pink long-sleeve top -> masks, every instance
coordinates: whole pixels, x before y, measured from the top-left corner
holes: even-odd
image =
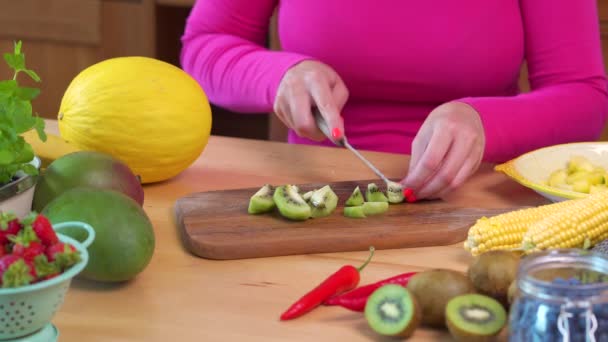
[[[446,101],[461,101],[469,104],[479,113],[486,133],[485,161],[501,162],[542,146],[575,141],[596,140],[603,129],[608,110],[608,95],[600,42],[596,0],[435,0],[431,1],[295,0],[198,0],[192,9],[182,39],[181,63],[183,68],[199,82],[213,104],[238,112],[247,113],[271,112],[279,83],[287,70],[301,60],[314,59],[334,67],[349,89],[349,100],[342,112],[349,141],[355,148],[410,154],[412,141],[422,123],[433,108]],[[265,48],[270,17],[278,5],[278,24],[282,51],[270,51]],[[531,92],[521,93],[518,88],[518,78],[523,61],[527,62]],[[315,144],[289,131],[289,142]],[[327,140],[320,144],[331,146]]]

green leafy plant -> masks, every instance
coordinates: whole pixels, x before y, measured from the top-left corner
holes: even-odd
[[[9,183],[20,170],[29,175],[35,175],[39,172],[33,165],[29,164],[35,156],[30,144],[20,135],[34,128],[40,139],[46,142],[46,136],[44,130],[44,122],[40,117],[33,115],[31,101],[39,95],[40,91],[36,88],[20,87],[17,81],[18,74],[25,73],[36,82],[40,82],[40,77],[33,71],[26,68],[25,61],[25,55],[21,52],[22,42],[15,42],[13,53],[4,53],[4,60],[14,72],[13,79],[0,81],[0,185]]]

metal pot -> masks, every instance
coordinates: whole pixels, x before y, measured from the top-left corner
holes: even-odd
[[[17,175],[18,179],[1,187],[0,188],[0,212],[13,212],[17,217],[22,218],[31,212],[33,198],[38,176],[31,176],[19,171]],[[36,167],[40,172],[41,161],[37,156],[29,163]]]

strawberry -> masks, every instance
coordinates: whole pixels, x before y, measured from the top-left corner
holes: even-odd
[[[59,240],[49,220],[43,215],[38,214],[32,224],[33,229],[43,245],[48,246],[54,245],[59,242]]]
[[[12,287],[16,287],[30,284],[34,279],[31,273],[31,269],[21,257],[10,254],[0,258],[0,275],[3,288]]]
[[[23,257],[27,261],[32,261],[35,257],[39,255],[44,254],[45,248],[40,242],[36,241],[32,241],[27,244],[27,247],[25,244],[17,243],[13,246],[12,254]]]
[[[16,235],[21,230],[22,226],[17,218],[14,214],[10,213],[0,213],[0,244],[5,245],[8,241],[8,237],[12,235]]]
[[[12,248],[12,254],[23,257],[27,260],[31,260],[37,255],[44,253],[44,246],[40,242],[38,238],[31,225],[27,225],[21,229],[17,235],[9,236],[8,239],[14,244]]]
[[[60,274],[60,270],[57,264],[49,262],[44,254],[40,254],[42,255],[37,255],[34,259],[30,260],[25,260],[30,269],[30,274],[37,280],[44,280],[49,279]]]
[[[46,252],[46,256],[49,262],[53,262],[57,264],[62,270],[75,264],[81,260],[80,255],[73,245],[65,243],[59,242],[47,248]]]

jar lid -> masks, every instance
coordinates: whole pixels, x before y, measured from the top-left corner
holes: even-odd
[[[537,253],[524,257],[521,262],[518,274],[518,284],[521,291],[544,300],[560,302],[586,298],[603,297],[608,301],[608,258],[602,254],[580,249],[557,249]]]

